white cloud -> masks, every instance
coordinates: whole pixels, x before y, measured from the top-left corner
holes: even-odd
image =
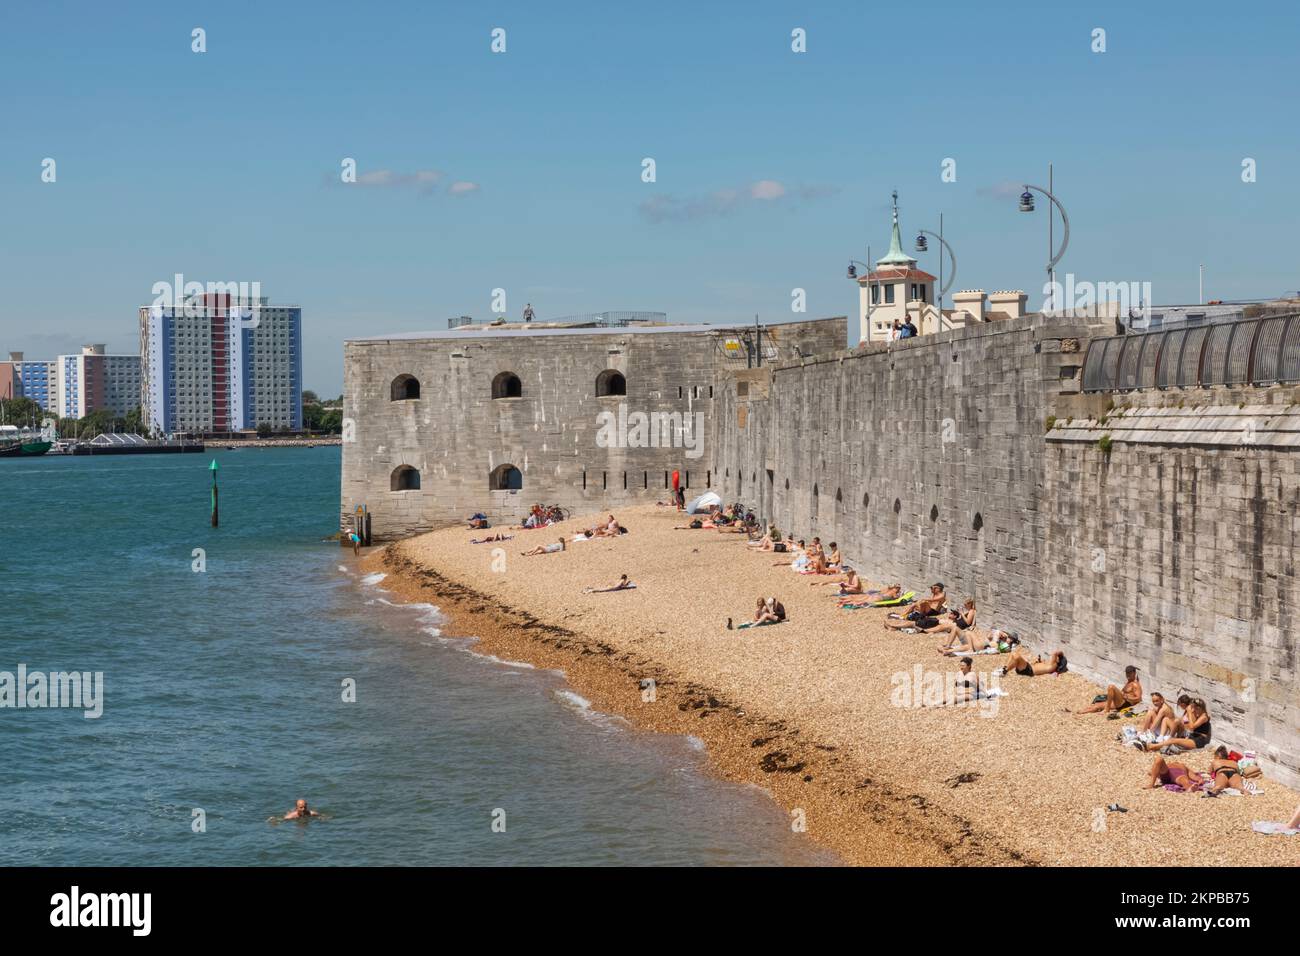
[[[456,181],[449,186],[448,191],[452,196],[462,196],[471,194],[480,190],[481,186],[477,183],[469,181]]]
[[[705,196],[681,198],[670,194],[660,194],[640,203],[639,210],[650,222],[688,221],[711,217],[726,216],[747,205],[757,202],[807,202],[839,192],[837,187],[813,185],[788,188],[778,180],[762,179],[739,188],[726,188],[717,190]]]

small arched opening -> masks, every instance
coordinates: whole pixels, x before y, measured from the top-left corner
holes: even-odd
[[[421,485],[420,472],[412,466],[402,465],[393,471],[390,478],[390,490],[395,491],[409,491],[420,490]]]
[[[510,491],[521,490],[523,486],[523,479],[522,472],[512,464],[506,463],[498,466],[489,473],[489,491]]]
[[[616,370],[608,369],[598,375],[596,382],[596,393],[597,397],[612,396],[626,396],[626,381],[624,375]]]
[[[492,399],[498,399],[522,398],[522,383],[519,377],[512,372],[506,371],[499,373],[492,381]]]
[[[420,381],[413,376],[405,373],[396,377],[391,384],[391,401],[398,401],[415,400],[420,398]]]

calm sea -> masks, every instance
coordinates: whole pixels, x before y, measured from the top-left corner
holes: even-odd
[[[103,715],[89,720],[77,709],[0,709],[0,864],[136,865],[633,864],[812,864],[833,862],[789,829],[788,818],[764,792],[711,778],[692,740],[644,733],[586,707],[557,674],[475,655],[471,642],[443,637],[436,608],[390,606],[374,583],[353,572],[351,553],[323,540],[336,529],[340,451],[326,448],[215,452],[205,455],[0,460],[0,671],[103,671]],[[302,796],[328,815],[309,824],[267,822]],[[220,463],[221,529],[208,527],[209,461]],[[355,703],[342,700],[347,679],[355,681]]]

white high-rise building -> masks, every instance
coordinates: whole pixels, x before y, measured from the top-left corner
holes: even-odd
[[[146,426],[155,433],[225,433],[267,426],[277,431],[294,431],[302,428],[301,307],[270,305],[265,297],[247,300],[225,293],[209,293],[195,297],[174,308],[157,306],[140,308],[140,355],[143,368],[141,398]]]

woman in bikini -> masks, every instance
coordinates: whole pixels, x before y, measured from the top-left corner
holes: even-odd
[[[975,600],[969,597],[965,602],[962,611],[952,613],[946,620],[942,620],[932,628],[928,629],[928,633],[948,636],[947,644],[938,648],[941,654],[953,650],[955,645],[960,641],[966,653],[981,649],[988,644],[986,638],[981,647],[972,647],[974,635],[968,640],[962,633],[974,627],[976,619]]]
[[[1214,781],[1213,787],[1204,794],[1208,796],[1216,796],[1224,790],[1230,787],[1242,792],[1246,792],[1245,779],[1241,772],[1238,762],[1229,758],[1227,748],[1221,745],[1215,751],[1210,767],[1210,772]]]
[[[1173,785],[1180,787],[1187,792],[1197,788],[1203,783],[1205,778],[1202,774],[1190,770],[1186,765],[1174,763],[1166,763],[1163,757],[1157,756],[1152,764],[1147,782],[1143,789],[1154,789],[1160,786]]]
[[[1047,661],[1039,660],[1031,663],[1020,649],[1015,649],[1011,654],[1006,666],[1007,672],[1013,672],[1021,676],[1033,677],[1062,672],[1066,669],[1065,655],[1060,650],[1053,652]]]

